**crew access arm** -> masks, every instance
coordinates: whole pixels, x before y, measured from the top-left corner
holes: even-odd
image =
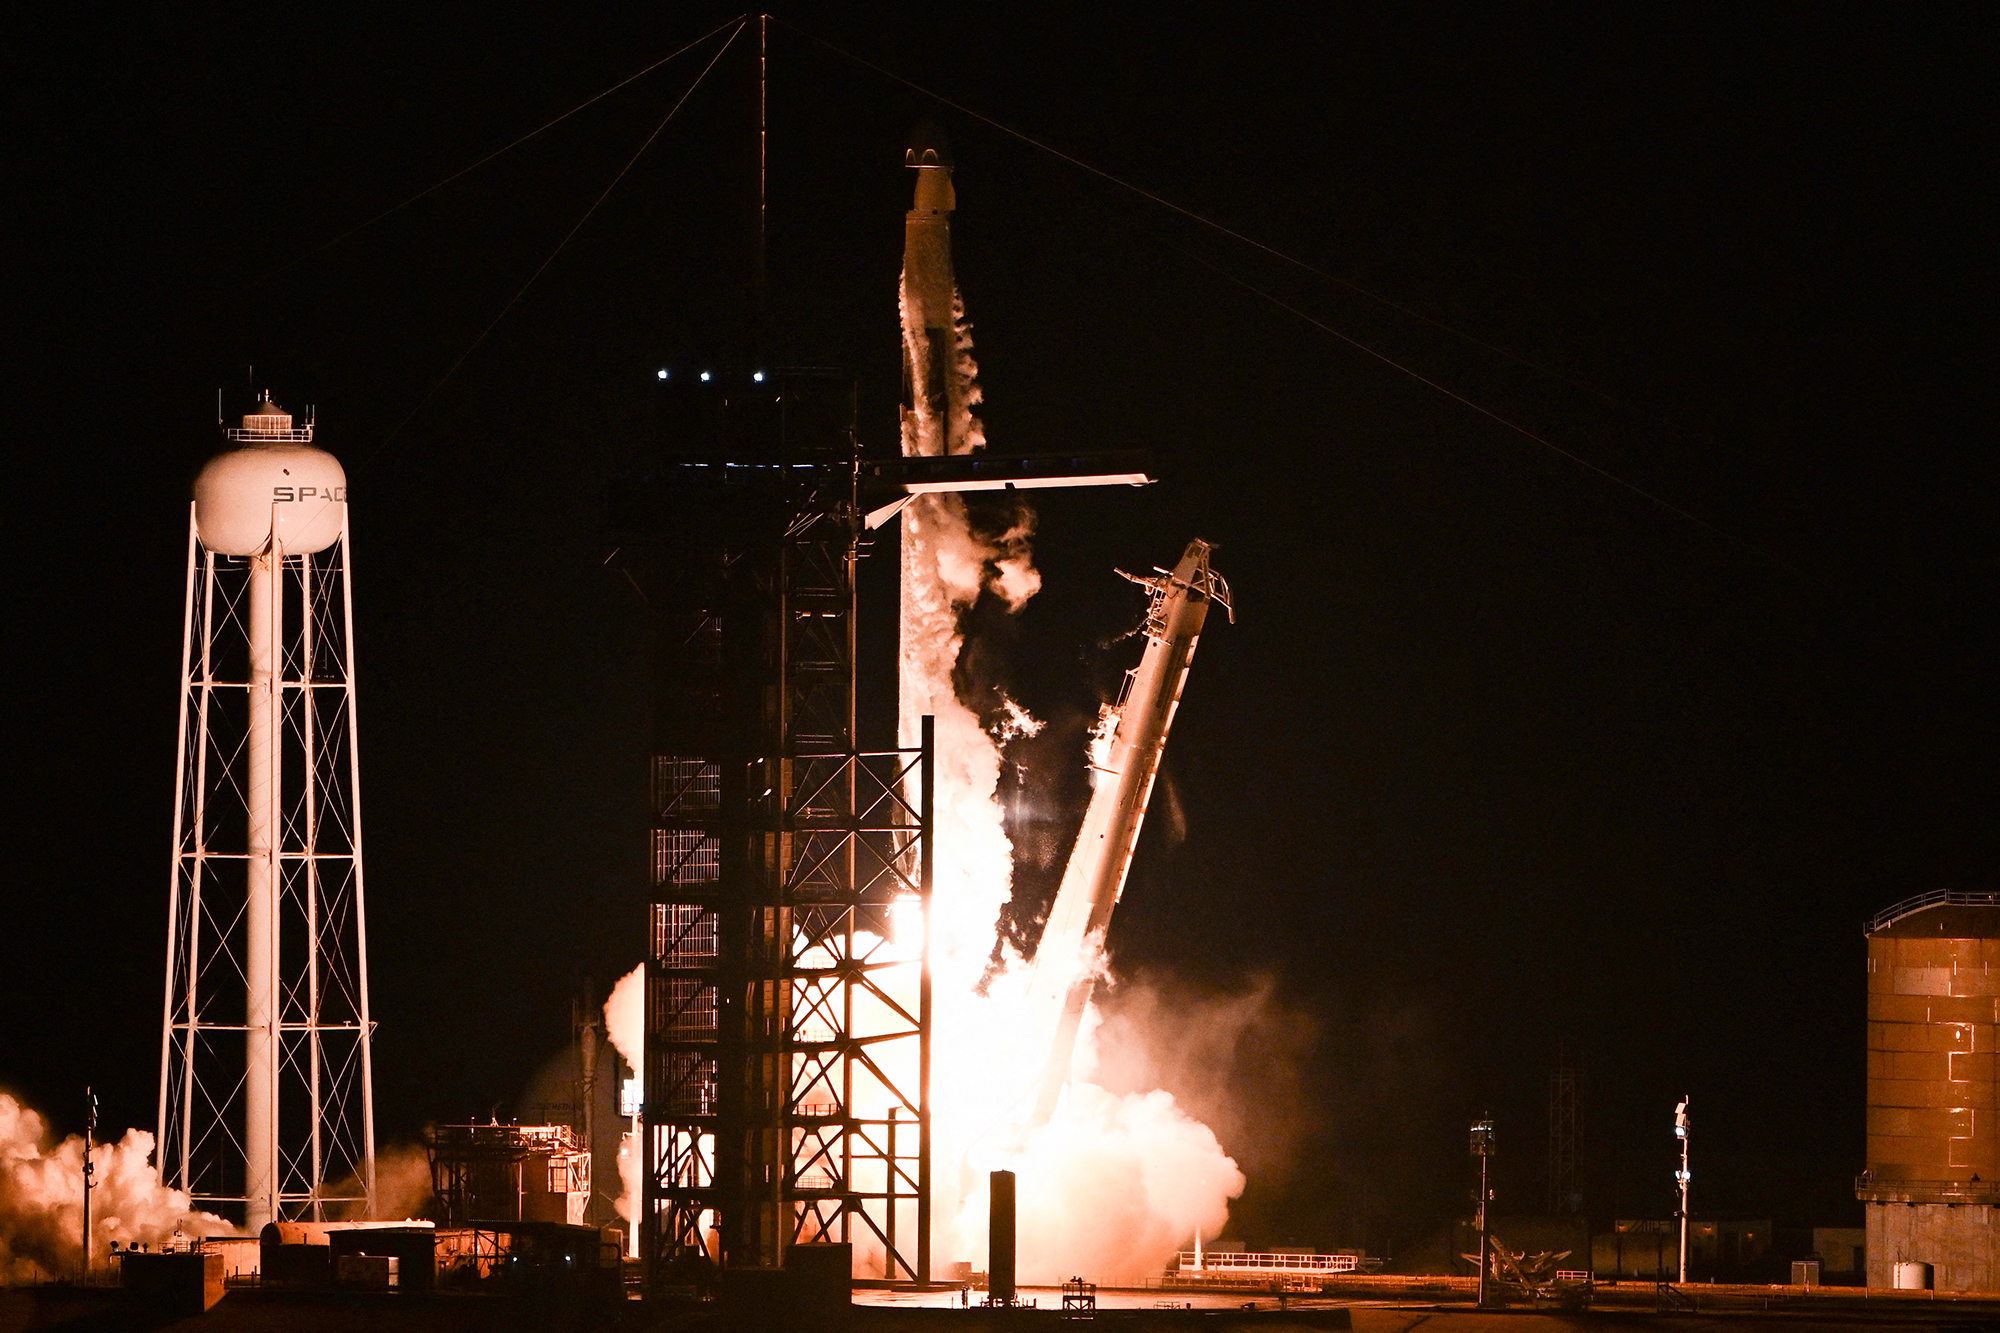
[[[1176,568],[1148,577],[1123,575],[1152,592],[1145,630],[1147,645],[1140,664],[1127,674],[1120,700],[1104,709],[1090,749],[1094,791],[1037,950],[1033,988],[1040,1012],[1055,1015],[1053,1043],[1037,1092],[1035,1121],[1049,1118],[1069,1077],[1080,1021],[1098,975],[1104,937],[1123,888],[1164,749],[1210,603],[1219,602],[1233,618],[1226,581],[1209,567],[1210,542],[1192,540]]]

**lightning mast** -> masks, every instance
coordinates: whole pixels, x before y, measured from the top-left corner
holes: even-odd
[[[352,607],[345,475],[336,458],[312,446],[312,422],[297,423],[265,394],[197,478],[190,512],[180,717],[158,1121],[160,1179],[202,1207],[239,1216],[252,1231],[273,1220],[326,1217],[330,1204],[375,1204],[371,1045],[362,872]]]

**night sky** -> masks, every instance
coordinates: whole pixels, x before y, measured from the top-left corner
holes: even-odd
[[[895,448],[896,298],[911,126],[935,116],[958,157],[955,247],[997,450],[1152,447],[1157,486],[1038,496],[1043,592],[1019,619],[978,613],[977,671],[1050,719],[1023,806],[1074,786],[1077,729],[1124,664],[1142,598],[1111,571],[1171,563],[1192,535],[1217,541],[1239,623],[1209,622],[1111,944],[1117,968],[1193,1011],[1260,984],[1272,999],[1235,1043],[1192,1040],[1168,1081],[1217,1124],[1252,1176],[1234,1230],[1258,1242],[1397,1248],[1465,1204],[1467,1121],[1498,1119],[1500,1212],[1542,1208],[1548,1077],[1562,1051],[1581,1067],[1586,1206],[1593,1219],[1669,1214],[1672,1102],[1694,1096],[1696,1212],[1850,1226],[1863,1149],[1862,918],[1914,892],[1994,886],[1995,453],[1971,386],[1990,377],[1991,163],[1985,38],[1908,8],[1320,9],[1315,17],[1063,18],[976,5],[795,11],[773,30],[770,249],[776,362],[847,365],[860,377],[864,442]],[[714,27],[726,9],[443,6],[126,15],[44,6],[16,36],[10,387],[10,824],[0,943],[0,1083],[74,1130],[91,1081],[112,1129],[154,1122],[188,482],[212,451],[216,387],[242,412],[250,381],[317,419],[351,479],[379,1120],[389,1141],[440,1118],[512,1114],[534,1069],[568,1039],[571,995],[638,962],[644,869],[647,619],[608,556],[603,498],[645,444],[657,367],[695,368],[723,328],[739,122],[722,77],[698,90],[503,320],[471,347],[689,87],[711,43],[361,232],[335,239]],[[1245,244],[826,50],[802,28],[1299,262]],[[885,541],[869,562],[870,691],[886,689],[895,556]],[[1356,348],[1328,328],[1477,403],[1490,418]]]

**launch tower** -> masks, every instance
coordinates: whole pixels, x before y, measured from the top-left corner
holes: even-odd
[[[1019,457],[940,449],[865,457],[858,438],[855,381],[841,372],[762,366],[765,134],[761,19],[755,69],[747,312],[730,356],[662,371],[659,440],[644,473],[621,487],[612,504],[619,563],[652,608],[655,649],[641,1158],[645,1167],[640,1239],[650,1288],[686,1281],[702,1268],[780,1269],[795,1244],[849,1243],[877,1277],[928,1281],[931,1275],[930,933],[932,728],[923,716],[890,748],[864,749],[856,724],[856,569],[863,537],[920,498],[949,492],[1150,482],[1149,458],[1136,449]],[[920,330],[904,340],[920,410],[948,420],[966,405],[948,387],[949,279],[945,300],[925,299]],[[948,263],[949,162],[939,141],[918,141],[907,158],[920,180],[905,242],[933,262]]]
[[[655,613],[657,657],[644,1071],[642,1247],[652,1278],[704,1257],[732,1268],[778,1268],[793,1244],[837,1242],[880,1253],[886,1277],[928,1276],[928,810],[930,744],[864,751],[856,729],[854,656],[860,463],[852,381],[832,372],[735,369],[684,374],[662,385],[664,421],[657,465],[622,494],[620,559]]]
[[[298,423],[265,395],[196,480],[190,515],[158,1127],[159,1172],[164,1185],[189,1192],[197,1207],[240,1217],[252,1231],[273,1220],[324,1219],[333,1205],[361,1206],[372,1216],[375,1192],[372,1089],[346,478],[336,458],[312,446],[312,423]]]
[[[917,496],[1017,486],[1140,484],[1150,479],[1143,451],[1083,452],[1059,456],[864,457],[857,437],[854,380],[831,371],[738,368],[674,374],[662,382],[660,442],[651,470],[622,487],[613,505],[619,562],[652,607],[656,653],[644,1066],[642,1251],[653,1281],[702,1258],[730,1268],[781,1268],[791,1245],[843,1242],[880,1257],[879,1277],[930,1280],[930,844],[933,741],[928,726],[900,748],[864,749],[856,728],[856,571],[862,534]]]

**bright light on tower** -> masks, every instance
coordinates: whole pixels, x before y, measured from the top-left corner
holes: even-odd
[[[669,370],[662,368],[657,371],[657,379],[664,381],[669,378]]]

